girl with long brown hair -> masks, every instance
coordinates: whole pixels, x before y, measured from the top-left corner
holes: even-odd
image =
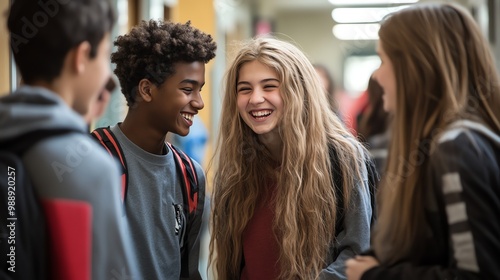
[[[359,256],[347,262],[347,273],[350,279],[500,279],[500,270],[498,263],[500,256],[500,85],[498,76],[488,44],[474,20],[463,8],[448,4],[416,5],[396,13],[384,20],[379,31],[380,38],[378,50],[382,63],[374,75],[384,90],[384,107],[394,115],[392,126],[392,140],[386,172],[381,184],[380,215],[374,232],[372,256]]]
[[[227,71],[215,170],[212,221],[211,257],[216,279],[345,279],[344,260],[369,247],[371,214],[370,195],[367,183],[367,170],[364,163],[368,156],[362,147],[350,134],[331,110],[317,73],[305,55],[292,44],[272,38],[257,38],[242,47]],[[344,210],[340,216],[338,209]]]

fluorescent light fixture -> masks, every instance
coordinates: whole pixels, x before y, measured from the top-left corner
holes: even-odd
[[[373,73],[380,65],[380,58],[376,55],[362,56],[364,55],[351,55],[346,58],[344,64],[344,88],[348,94],[355,98],[359,96],[362,92],[366,90],[368,83],[370,77]]]
[[[341,40],[378,40],[378,32],[381,24],[375,23],[371,23],[369,24],[337,24],[333,27],[332,31],[335,37]]]
[[[409,5],[402,5],[404,6],[391,7],[387,7],[353,8],[337,8],[333,9],[332,14],[333,20],[339,23],[364,23],[379,22],[387,15],[405,8],[409,7]]]
[[[381,5],[400,4],[410,4],[418,2],[420,0],[329,0],[330,3],[334,5],[354,6],[361,5]]]

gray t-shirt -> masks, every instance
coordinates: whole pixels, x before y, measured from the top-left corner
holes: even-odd
[[[182,176],[177,171],[172,151],[166,146],[169,152],[165,155],[156,155],[145,151],[129,140],[116,124],[111,129],[119,142],[125,156],[128,170],[128,187],[125,201],[126,215],[131,229],[133,242],[137,255],[139,270],[142,279],[180,279],[181,265],[188,265],[190,274],[188,279],[201,279],[198,269],[198,264],[200,241],[200,232],[203,210],[205,191],[205,179],[203,171],[198,163],[194,162],[198,177],[199,184],[198,205],[196,216],[190,227],[190,233],[186,232],[186,226],[187,220],[183,208],[184,200],[181,182]],[[188,264],[181,264],[181,250],[183,249],[188,250],[189,258]]]

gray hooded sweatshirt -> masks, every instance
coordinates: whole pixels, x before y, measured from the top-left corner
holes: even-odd
[[[52,265],[52,272],[65,279],[74,279],[71,273],[77,273],[80,279],[137,279],[136,263],[127,222],[123,215],[123,209],[119,195],[120,187],[120,177],[117,164],[88,135],[87,127],[82,117],[68,107],[58,95],[44,88],[24,86],[13,93],[0,99],[0,142],[41,129],[74,129],[74,132],[42,140],[23,154],[23,162],[42,203],[46,215],[48,234],[51,239],[49,261]]]

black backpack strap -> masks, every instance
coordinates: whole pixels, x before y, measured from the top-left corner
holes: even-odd
[[[376,199],[377,193],[377,187],[379,183],[380,179],[379,173],[378,173],[374,162],[373,159],[369,158],[365,161],[366,165],[368,177],[368,184],[370,193],[372,210],[371,225],[372,227],[375,223],[378,215]]]
[[[167,144],[170,148],[172,150],[178,172],[183,175],[181,181],[185,206],[184,207],[187,214],[187,221],[185,238],[189,238],[190,227],[197,210],[199,185],[198,187],[198,179],[195,167],[190,157],[185,154],[184,152],[167,142]],[[189,250],[185,248],[181,252],[181,278],[189,278]]]
[[[178,149],[170,143],[166,142],[173,152],[177,170],[182,176],[182,180],[181,180],[185,205],[187,205],[189,215],[195,213],[197,207],[199,186],[198,185],[198,179],[195,167],[192,159],[179,149]]]
[[[121,166],[121,197],[124,205],[127,194],[128,186],[128,173],[126,161],[123,151],[116,138],[116,137],[109,127],[102,127],[94,130],[91,134],[106,150],[111,156],[115,158],[120,162]]]
[[[331,170],[333,178],[332,179],[336,192],[337,204],[336,211],[336,220],[335,231],[336,235],[342,231],[344,227],[344,213],[345,211],[344,206],[343,183],[343,176],[340,170],[340,165],[338,161],[338,156],[336,151],[333,147],[329,147],[329,154],[331,165],[332,170]]]

